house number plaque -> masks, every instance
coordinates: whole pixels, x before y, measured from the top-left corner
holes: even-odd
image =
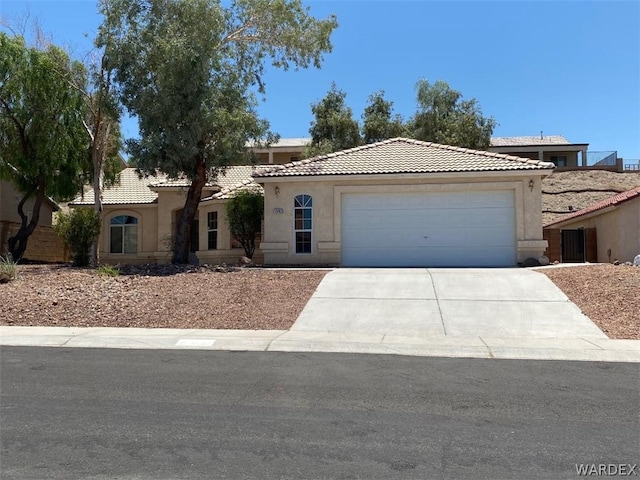
[[[277,207],[273,209],[273,213],[276,214],[282,214],[284,213],[284,209],[279,207]]]

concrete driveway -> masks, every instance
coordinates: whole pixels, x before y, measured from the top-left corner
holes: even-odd
[[[581,337],[608,338],[544,274],[524,269],[369,269],[341,268],[327,274],[293,326],[291,331],[356,333],[411,336],[461,336],[571,338]]]

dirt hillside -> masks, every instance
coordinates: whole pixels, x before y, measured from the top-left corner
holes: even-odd
[[[624,173],[616,173],[598,170],[591,170],[587,171],[556,172],[542,181],[542,202],[543,224],[547,224],[564,214],[584,208],[592,204],[624,191],[640,186],[640,172]]]

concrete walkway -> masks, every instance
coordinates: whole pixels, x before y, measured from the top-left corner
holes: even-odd
[[[422,337],[444,336],[487,337],[564,338],[568,339],[585,338],[606,339],[606,335],[542,273],[523,269],[357,269],[341,268],[327,274],[293,326],[292,332],[334,332]]]
[[[0,326],[0,345],[97,348],[152,349],[184,349],[240,351],[299,352],[325,352],[387,354],[418,356],[514,359],[596,361],[617,362],[640,362],[640,340],[613,340],[606,338],[553,338],[432,335],[428,336],[411,336],[372,334],[312,332],[279,330],[257,331],[229,330],[103,328],[45,327],[16,327]]]

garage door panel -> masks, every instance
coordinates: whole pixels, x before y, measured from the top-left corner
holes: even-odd
[[[408,230],[389,232],[385,232],[378,229],[362,229],[356,245],[361,248],[369,248],[378,247],[387,249],[407,247],[428,248],[439,246],[453,246],[475,248],[479,245],[508,248],[512,246],[512,238],[501,231],[493,228],[477,229],[470,236],[466,227],[446,229],[438,229],[425,232],[418,230]]]
[[[345,252],[352,260],[352,266],[364,266],[368,264],[371,258],[376,258],[375,266],[384,267],[414,267],[418,266],[441,267],[496,267],[501,266],[505,267],[512,266],[512,262],[505,261],[502,248],[479,247],[472,253],[466,248],[453,250],[448,246],[443,247],[434,247],[427,256],[423,250],[416,248],[401,250],[390,250],[382,248],[360,249]]]
[[[357,266],[509,266],[515,265],[515,218],[514,195],[512,191],[482,192],[397,193],[383,194],[346,194],[342,200],[342,265]]]

